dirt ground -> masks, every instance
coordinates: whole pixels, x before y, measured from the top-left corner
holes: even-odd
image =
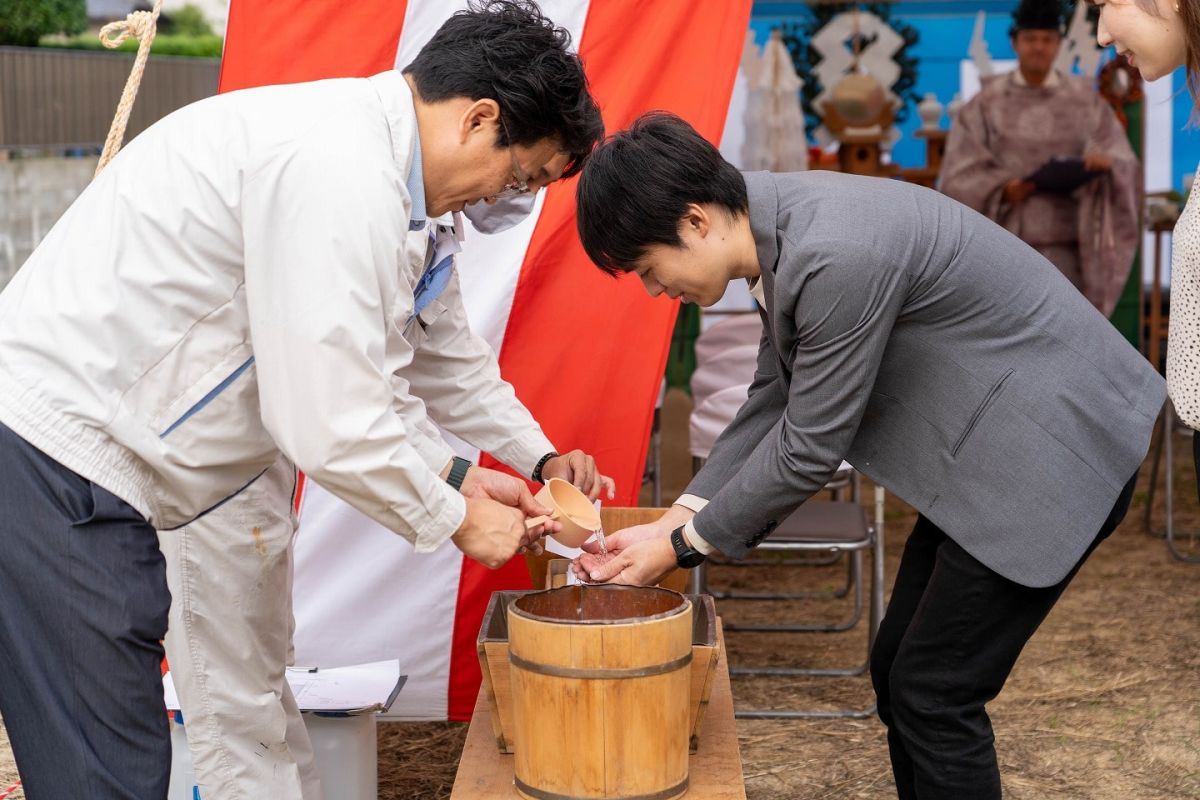
[[[1200,565],[1172,560],[1163,541],[1147,532],[1144,519],[1149,487],[1147,461],[1128,517],[1112,538],[1097,550],[1028,646],[1003,692],[989,708],[995,729],[1006,797],[1016,800],[1177,800],[1200,797]],[[737,721],[749,800],[881,799],[895,797],[882,725],[873,719],[846,721]],[[380,798],[432,800],[449,796],[466,728],[462,723],[381,724],[379,752]],[[730,663],[815,666],[860,664],[865,654],[865,625],[845,634],[728,634]],[[734,679],[735,704],[741,708],[771,705],[793,708],[864,707],[873,700],[866,677],[846,679]],[[710,572],[713,588],[766,585],[809,589],[837,584],[843,567],[715,567]],[[680,492],[690,471],[686,450],[687,398],[672,392],[664,409],[664,496],[668,501]],[[726,621],[760,619],[781,609],[808,620],[833,621],[845,610],[844,601],[819,600],[790,603],[771,609],[760,603],[721,601],[717,607]],[[1200,518],[1188,438],[1176,436],[1177,524],[1184,531],[1200,531]],[[915,515],[899,499],[889,497],[886,524],[887,575],[890,582]],[[0,797],[17,776],[0,726]],[[1158,528],[1165,519],[1161,477],[1151,521]],[[1200,553],[1200,539],[1183,542]]]

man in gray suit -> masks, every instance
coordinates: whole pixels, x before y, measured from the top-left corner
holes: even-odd
[[[677,565],[694,568],[713,550],[741,559],[792,511],[824,486],[843,458],[919,510],[872,655],[871,671],[900,798],[1000,798],[1000,780],[986,704],[1000,691],[1016,659],[1086,556],[1124,517],[1165,391],[1163,380],[1068,281],[1036,251],[978,213],[933,191],[896,181],[817,172],[788,175],[738,172],[683,120],[652,113],[602,146],[585,166],[577,191],[579,236],[592,260],[607,273],[636,272],[649,292],[711,306],[735,278],[748,280],[765,325],[756,374],[746,401],[679,502],[660,521],[609,536],[610,560],[585,555],[576,570],[591,580],[647,584]]]

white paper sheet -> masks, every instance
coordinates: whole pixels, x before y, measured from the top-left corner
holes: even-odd
[[[288,668],[286,676],[301,711],[356,714],[388,710],[403,685],[407,676],[400,675],[399,660],[392,660],[352,666],[324,669]],[[163,676],[164,696],[167,711],[179,711],[179,701],[170,672]]]

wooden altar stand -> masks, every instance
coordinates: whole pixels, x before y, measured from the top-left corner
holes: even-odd
[[[735,725],[733,704],[722,634],[718,633],[722,641],[721,657],[713,677],[713,685],[696,752],[689,759],[689,788],[682,800],[742,800],[746,798],[740,754]],[[451,800],[512,800],[518,797],[513,784],[514,756],[501,754],[497,747],[485,690],[481,687],[466,739],[451,796]]]

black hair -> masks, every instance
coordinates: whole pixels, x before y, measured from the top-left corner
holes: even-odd
[[[1064,10],[1061,0],[1022,0],[1012,13],[1013,24],[1010,30],[1010,38],[1015,38],[1018,32],[1022,30],[1053,30],[1063,36],[1065,19]]]
[[[732,217],[749,212],[745,180],[739,171],[722,157],[719,151],[682,118],[661,110],[642,115],[627,129],[617,133],[595,150],[582,172],[576,191],[578,232],[586,253],[601,270],[612,276],[633,270],[648,246],[659,244],[683,247],[678,228],[689,204],[715,204]]]
[[[497,136],[497,148],[511,144],[531,145],[547,137],[557,141],[570,158],[563,177],[574,175],[604,135],[603,120],[591,94],[579,55],[569,51],[571,34],[548,19],[532,0],[472,0],[467,9],[450,16],[402,73],[412,77],[421,100],[432,103],[459,97],[496,100],[503,124]]]

